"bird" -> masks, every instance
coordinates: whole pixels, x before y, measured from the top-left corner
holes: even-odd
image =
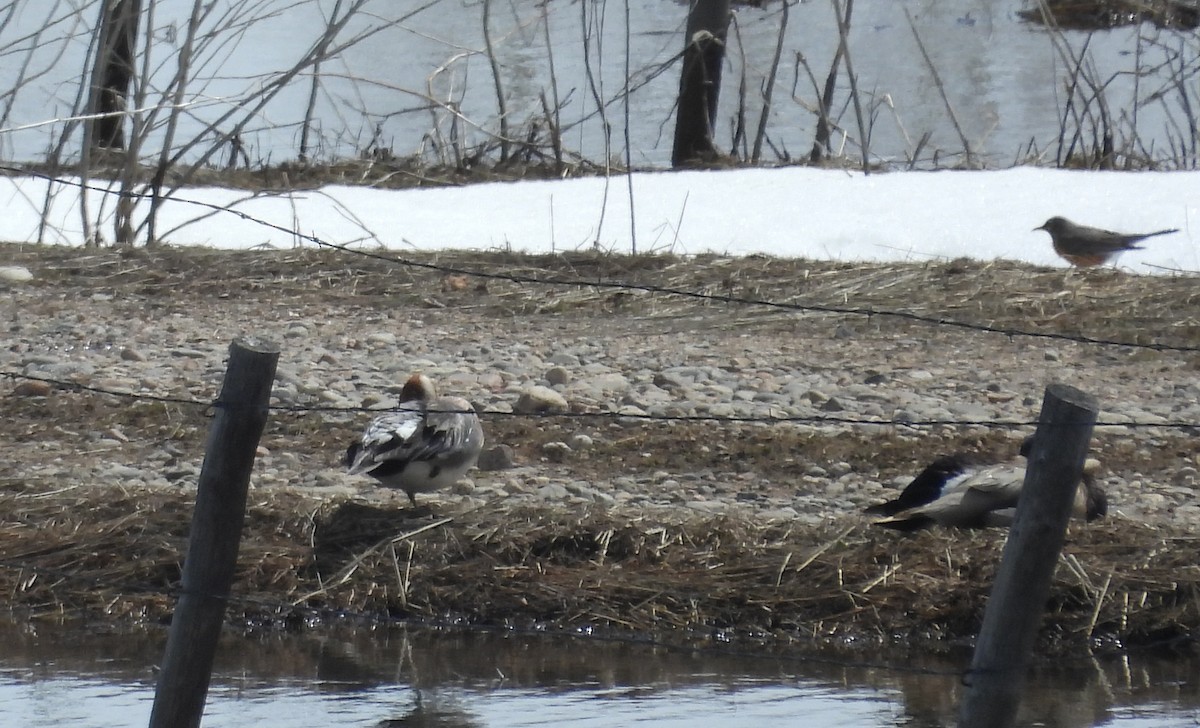
[[[1094,267],[1106,263],[1118,254],[1125,251],[1143,249],[1135,243],[1150,237],[1178,232],[1177,228],[1165,229],[1153,232],[1137,234],[1127,234],[1076,224],[1062,217],[1054,216],[1033,230],[1044,230],[1050,234],[1055,252],[1061,257],[1076,267]]]
[[[368,424],[360,438],[349,445],[343,460],[350,474],[364,473],[378,480],[383,486],[403,490],[415,508],[415,494],[432,492],[455,484],[476,462],[484,444],[484,432],[479,418],[471,404],[461,397],[447,396],[438,397],[432,381],[422,373],[412,374],[402,387],[397,410],[376,417]]]
[[[936,525],[959,528],[981,528],[1011,525],[1025,478],[1025,467],[1017,463],[982,465],[963,453],[938,457],[918,474],[896,499],[867,508],[866,514],[880,516],[873,524],[901,531],[914,531]],[[1107,515],[1107,497],[1096,481],[1095,475],[1099,468],[1099,461],[1090,458],[1085,462],[1073,509],[1074,514],[1090,522]],[[1022,443],[1020,454],[1027,457],[1033,444],[1031,436]]]

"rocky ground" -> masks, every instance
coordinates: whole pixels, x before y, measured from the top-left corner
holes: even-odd
[[[1191,534],[1198,523],[1196,426],[1200,421],[1200,354],[1124,345],[1078,343],[1061,336],[1194,348],[1200,345],[1200,298],[1194,280],[1100,271],[1082,273],[960,261],[923,265],[854,265],[778,259],[582,254],[532,257],[500,252],[412,256],[424,265],[563,280],[615,281],[816,307],[802,310],[684,297],[635,289],[539,284],[451,273],[334,251],[231,253],[192,250],[78,251],[10,245],[0,247],[0,263],[29,270],[31,280],[0,282],[0,316],[9,334],[0,355],[6,417],[0,420],[0,484],[12,490],[143,488],[180,492],[195,488],[212,401],[219,389],[229,342],[241,335],[264,337],[282,346],[271,412],[252,486],[257,499],[287,492],[328,503],[350,501],[400,508],[404,497],[342,472],[343,448],[371,416],[361,408],[388,408],[409,372],[424,371],[444,392],[466,396],[483,413],[490,451],[467,483],[425,499],[440,513],[529,506],[567,513],[596,508],[648,518],[657,513],[724,517],[818,529],[864,528],[862,507],[889,497],[929,458],[958,448],[1008,459],[1032,426],[994,426],[1035,420],[1046,384],[1069,383],[1098,397],[1103,423],[1137,423],[1098,428],[1093,447],[1111,503],[1109,524],[1134,523]],[[846,314],[828,308],[899,312],[1048,335],[1042,338],[936,325],[899,316]],[[522,416],[531,406],[566,415]],[[647,420],[644,415],[709,419]],[[728,421],[783,417],[789,422]],[[965,423],[908,426],[929,420]]]

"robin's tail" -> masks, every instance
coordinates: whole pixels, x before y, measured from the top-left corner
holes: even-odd
[[[1171,228],[1173,229],[1164,229],[1159,231],[1147,233],[1139,236],[1139,240],[1151,237],[1174,233],[1179,232],[1179,229]]]

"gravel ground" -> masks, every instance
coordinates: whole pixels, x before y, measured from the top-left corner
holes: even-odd
[[[282,346],[273,402],[288,407],[328,409],[272,413],[253,485],[388,501],[401,496],[342,473],[339,461],[346,443],[371,416],[354,408],[392,406],[407,374],[422,370],[445,392],[468,397],[485,416],[489,453],[471,479],[433,501],[474,505],[501,500],[740,513],[812,523],[857,517],[861,507],[888,497],[931,457],[958,448],[1010,458],[1028,427],[860,425],[836,419],[1026,421],[1036,418],[1045,384],[1060,380],[1096,395],[1104,422],[1200,423],[1197,354],[992,334],[890,318],[787,311],[623,290],[518,284],[395,266],[338,252],[228,253],[163,249],[121,253],[4,246],[6,260],[31,272],[31,281],[3,283],[0,310],[10,335],[0,357],[2,371],[61,380],[118,392],[211,401],[219,388],[228,344],[237,335],[265,336]],[[593,256],[545,258],[465,253],[427,257],[424,261],[476,269],[630,280],[727,295],[847,306],[876,305],[1011,328],[1196,346],[1200,303],[1187,280],[1142,278],[1108,270],[1088,275],[957,262],[935,266],[838,266],[796,261]],[[202,461],[205,408],[77,391],[15,378],[8,385],[0,479],[72,483],[193,487]],[[1115,517],[1189,525],[1198,516],[1195,427],[1101,427],[1094,442]],[[793,423],[663,422],[613,415],[814,418]],[[1138,312],[1130,330],[1115,330],[1107,303],[1124,308],[1133,296],[1146,305],[1171,299],[1171,306]],[[530,407],[601,416],[528,418],[511,416]]]

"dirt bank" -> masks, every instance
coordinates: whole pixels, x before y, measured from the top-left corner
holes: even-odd
[[[1064,380],[1100,397],[1103,420],[1140,425],[1098,429],[1094,446],[1114,508],[1106,522],[1072,528],[1044,624],[1046,642],[1068,650],[1101,641],[1135,645],[1189,634],[1199,619],[1195,431],[1179,424],[1200,420],[1197,353],[1000,334],[913,319],[944,318],[1000,329],[1179,347],[1200,346],[1200,298],[1193,279],[1132,276],[1107,270],[1083,274],[1006,264],[855,265],[761,258],[463,253],[412,256],[416,262],[523,277],[624,282],[805,306],[804,310],[678,296],[632,288],[550,285],[448,273],[336,252],[84,251],[3,246],[4,264],[27,266],[35,278],[3,289],[0,309],[12,337],[0,358],[3,371],[136,395],[131,398],[56,384],[41,392],[19,377],[7,380],[0,429],[0,583],[13,606],[44,615],[84,613],[126,622],[169,618],[209,414],[228,340],[245,332],[283,341],[280,388],[255,475],[230,619],[236,623],[297,625],[349,613],[503,624],[626,629],[667,634],[878,641],[970,639],[978,625],[1004,532],[895,534],[874,529],[859,513],[933,456],[956,448],[1005,456],[1026,428],[989,425],[1033,420],[1045,383]],[[351,405],[387,403],[389,382],[419,366],[484,408],[489,442],[512,448],[513,468],[484,471],[413,513],[400,498],[340,473],[337,456],[366,418]],[[510,417],[512,400],[556,365],[564,369],[573,418]],[[973,422],[914,427],[862,423],[903,417]],[[685,419],[725,413],[738,417],[777,413],[788,423]],[[674,420],[616,418],[623,407],[685,417]],[[845,309],[903,312],[906,316],[846,314]]]

